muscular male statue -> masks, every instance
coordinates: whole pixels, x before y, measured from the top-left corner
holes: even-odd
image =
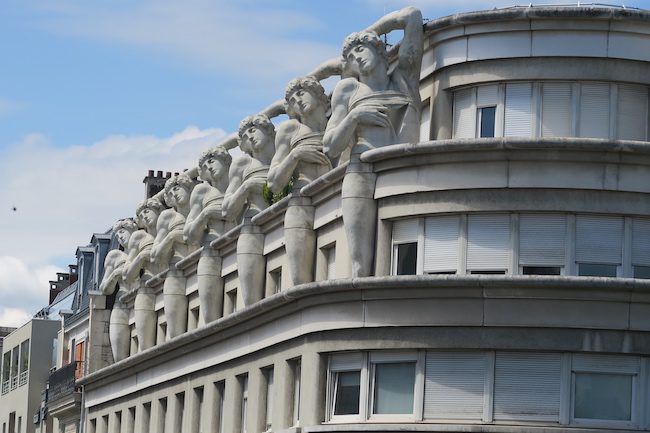
[[[329,99],[320,83],[316,78],[309,76],[292,80],[287,86],[285,94],[286,110],[290,118],[279,126],[275,141],[275,153],[268,174],[269,188],[274,192],[280,192],[294,175],[292,194],[285,216],[284,231],[290,273],[293,286],[313,281],[313,275],[316,238],[313,228],[314,210],[310,198],[301,196],[300,189],[331,169],[330,159],[323,153],[323,135],[327,122],[326,114],[329,109]]]
[[[129,310],[120,300],[121,296],[127,293],[130,287],[123,277],[128,255],[119,249],[113,249],[106,256],[104,266],[104,275],[99,289],[105,295],[112,295],[117,290],[109,321],[109,335],[114,361],[117,362],[129,356],[130,344]],[[130,218],[117,221],[113,227],[113,231],[121,247],[126,248],[130,238],[137,229],[135,222]]]
[[[263,248],[264,236],[257,227],[251,223],[251,218],[268,206],[263,197],[263,188],[266,182],[269,168],[275,149],[274,143],[275,137],[275,129],[267,115],[259,114],[245,118],[240,124],[239,131],[239,146],[245,154],[233,161],[229,173],[229,184],[223,202],[223,214],[227,219],[232,220],[244,210],[244,224],[240,233],[237,244],[237,260],[239,277],[244,305],[247,306],[261,299],[264,293],[264,266]]]
[[[186,279],[181,270],[176,269],[176,264],[192,251],[192,247],[185,242],[183,236],[183,229],[189,210],[189,199],[195,182],[187,175],[182,173],[168,179],[164,187],[164,199],[171,208],[162,211],[156,225],[156,235],[151,252],[151,262],[169,266],[163,286],[164,309],[167,322],[167,339],[173,338],[185,332],[187,328],[187,313],[188,303],[185,292],[186,288]]]
[[[417,143],[419,138],[420,101],[419,90],[419,78],[423,46],[423,23],[420,11],[411,6],[385,16],[364,31],[348,36],[344,42],[343,51],[344,70],[353,77],[342,79],[335,87],[332,97],[332,114],[327,126],[323,141],[325,153],[334,158],[351,146],[350,161],[342,185],[342,208],[344,225],[352,262],[352,277],[362,277],[371,275],[372,271],[377,211],[374,195],[376,177],[371,166],[360,162],[360,154],[367,150],[398,143]],[[404,36],[399,46],[397,64],[390,74],[385,46],[379,35],[403,28]]]
[[[202,154],[198,162],[199,176],[203,182],[198,184],[192,191],[190,199],[190,208],[184,228],[184,239],[189,243],[202,245],[203,247],[197,268],[197,278],[200,312],[204,323],[208,323],[221,317],[223,306],[223,281],[221,275],[221,258],[216,250],[210,247],[210,243],[225,233],[230,226],[222,215],[222,206],[228,183],[228,173],[232,159],[227,150],[221,146],[215,146]]]

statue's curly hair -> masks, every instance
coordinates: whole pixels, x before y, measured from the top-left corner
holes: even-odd
[[[345,64],[348,54],[355,46],[362,45],[366,45],[372,47],[379,55],[383,57],[386,62],[388,62],[388,55],[384,41],[382,41],[379,35],[375,31],[364,30],[364,31],[352,33],[344,40],[342,52],[343,62]]]
[[[126,219],[121,219],[116,222],[112,227],[113,232],[116,232],[121,229],[125,229],[131,232],[138,230],[137,224],[135,222],[132,218],[124,218]]]
[[[185,173],[180,173],[180,174],[173,176],[166,181],[164,187],[164,194],[168,194],[174,186],[178,185],[184,188],[190,189],[191,190],[194,185],[194,181]]]
[[[241,140],[243,135],[247,129],[253,126],[263,130],[267,134],[271,135],[272,139],[275,140],[275,127],[269,118],[269,117],[263,114],[256,114],[254,115],[248,116],[241,121],[239,127],[238,131],[238,135],[240,140],[240,146],[241,150],[250,155],[252,154],[252,149],[250,149],[246,146],[242,146],[242,142]]]
[[[297,78],[292,80],[287,84],[285,92],[285,107],[287,114],[292,118],[297,118],[298,114],[291,109],[291,105],[289,103],[291,95],[298,90],[302,89],[311,93],[325,107],[325,111],[328,111],[330,107],[330,101],[323,87],[317,79],[312,76],[304,76],[306,77]]]
[[[138,205],[136,209],[136,215],[138,215],[146,208],[152,209],[159,213],[165,209],[165,205],[157,198],[149,198]]]
[[[229,167],[233,159],[227,149],[222,146],[217,145],[205,151],[200,155],[198,163],[199,168],[201,171],[201,167],[206,160],[213,157],[221,161],[224,166]]]

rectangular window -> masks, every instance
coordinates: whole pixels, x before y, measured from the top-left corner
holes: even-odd
[[[127,418],[126,422],[125,431],[127,433],[135,433],[135,426],[136,408],[132,407],[127,409]]]
[[[467,268],[470,273],[485,273],[485,271],[496,271],[503,273],[509,269],[511,247],[510,234],[510,216],[506,214],[485,214],[483,215],[468,215],[468,221],[467,244]]]
[[[560,275],[561,268],[565,263],[566,216],[553,214],[521,214],[519,218],[519,264],[524,275]]]
[[[248,375],[242,375],[238,376],[241,392],[240,422],[240,431],[243,433],[247,433],[248,403]]]
[[[617,139],[640,140],[645,141],[647,133],[647,124],[648,114],[647,110],[648,98],[648,88],[644,86],[632,85],[618,85],[617,132]]]
[[[192,398],[191,416],[191,420],[190,429],[191,433],[199,433],[201,430],[201,421],[203,413],[204,389],[202,386],[194,388]]]
[[[274,371],[273,367],[269,367],[263,370],[263,376],[265,380],[266,384],[265,403],[265,431],[271,431],[272,429],[273,408],[274,390]]]
[[[460,218],[457,216],[437,216],[425,218],[424,237],[424,260],[423,267],[425,273],[455,273],[458,267],[459,257],[459,246]]]
[[[495,137],[495,126],[496,106],[491,106],[485,107],[478,108],[478,123],[479,137]]]
[[[326,261],[327,265],[326,274],[326,279],[334,279],[337,277],[336,266],[336,247],[335,245],[325,249]]]
[[[344,353],[331,355],[329,368],[330,376],[329,380],[330,388],[330,392],[329,401],[331,402],[330,411],[330,418],[353,415],[357,417],[360,413],[361,385],[361,375],[363,360],[362,354],[359,351],[354,353]]]
[[[188,316],[188,322],[187,327],[188,331],[195,330],[198,326],[200,313],[199,306],[190,309]]]
[[[475,101],[475,88],[454,91],[453,138],[475,138],[475,126],[476,124],[474,107]]]
[[[418,219],[399,220],[393,223],[393,275],[413,275],[417,273],[417,251],[418,247],[417,243],[420,229],[420,224]]]
[[[634,278],[650,279],[650,218],[632,218],[632,256],[633,274]]]
[[[384,363],[373,363],[373,393],[372,414],[412,414],[413,412],[416,362],[386,362]]]
[[[173,432],[179,432],[183,431],[183,422],[185,407],[185,394],[186,393],[182,392],[175,395],[175,405],[173,415]]]
[[[216,418],[213,420],[213,424],[216,428],[217,433],[225,433],[224,424],[224,410],[225,388],[225,381],[221,381],[214,383],[215,391],[215,400],[216,405],[214,413]]]
[[[237,288],[234,288],[226,292],[224,307],[224,315],[233,314],[237,309]]]
[[[417,267],[417,242],[408,243],[400,244],[396,246],[396,275],[415,275]]]
[[[569,83],[544,83],[542,86],[542,101],[541,132],[543,137],[562,137],[573,136],[572,129],[572,85]]]
[[[293,398],[292,421],[292,426],[298,426],[300,418],[300,405],[301,383],[301,358],[297,358],[289,361],[289,365],[291,370],[293,386]]]
[[[615,277],[617,273],[617,268],[622,264],[623,236],[623,217],[588,215],[577,215],[576,220],[576,262],[578,266],[578,274],[582,276]]]
[[[167,412],[167,398],[162,398],[158,400],[158,412],[155,418],[156,422],[156,432],[165,433],[166,422]]]
[[[581,91],[580,101],[579,134],[580,137],[602,138],[609,138],[610,114],[610,84],[597,84],[581,84]]]
[[[561,267],[543,266],[522,266],[522,275],[561,275]]]
[[[429,100],[427,100],[422,107],[421,113],[420,126],[420,133],[419,142],[425,142],[430,140],[431,112]]]
[[[643,279],[650,279],[650,266],[634,266],[634,278]]]
[[[269,272],[270,282],[272,286],[271,289],[271,293],[279,293],[282,289],[282,268],[280,267]]]
[[[150,428],[151,418],[151,402],[147,402],[142,404],[142,420],[141,431],[144,432],[148,432]]]
[[[506,85],[505,105],[504,136],[532,136],[532,88],[531,83],[514,83]]]

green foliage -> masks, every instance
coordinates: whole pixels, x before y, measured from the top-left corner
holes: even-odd
[[[263,188],[263,196],[266,202],[271,205],[279,201],[283,198],[290,194],[293,188],[294,179],[293,175],[288,184],[278,193],[272,193],[270,189],[268,188],[268,184],[265,184]]]

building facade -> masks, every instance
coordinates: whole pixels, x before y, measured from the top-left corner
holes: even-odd
[[[373,124],[344,138],[357,140],[349,157],[266,209],[258,209],[207,242],[161,264],[164,268],[131,290],[94,292],[90,301],[90,370],[77,384],[83,385],[86,432],[343,432],[362,431],[613,432],[650,430],[650,111],[650,12],[619,7],[511,7],[445,17],[425,23],[419,47],[412,45],[413,28],[405,27],[405,41],[389,55],[391,80],[404,59],[405,48],[420,54],[419,97],[406,98],[393,90],[371,94],[365,106]],[[303,255],[313,257],[308,273],[312,281],[296,283],[293,218],[297,211],[314,214],[303,240]],[[383,143],[377,125],[403,126],[413,113],[418,113],[419,141]],[[341,97],[347,84],[363,90],[349,75],[334,91],[331,114],[321,142],[325,149],[335,148]],[[358,61],[357,80],[365,85],[363,67],[374,60],[356,60],[371,44],[364,35],[346,44],[344,62]],[[155,344],[143,349],[141,323],[143,311],[154,317]],[[368,228],[350,223],[350,204],[359,214],[369,211],[370,238],[360,235]],[[407,21],[405,13],[377,23],[370,29],[382,34],[388,23]],[[257,144],[245,122],[238,142]],[[184,214],[179,188],[168,209]],[[218,306],[217,318],[207,321],[205,307]],[[352,99],[343,109],[349,113],[365,103]],[[213,277],[207,290],[214,297],[206,304],[205,275]],[[128,336],[127,354],[114,349]],[[242,182],[253,179],[254,165],[249,165]],[[370,276],[364,274],[364,260],[370,255]],[[135,236],[127,223],[115,226]],[[375,136],[382,146],[360,139]],[[159,228],[150,254],[155,257]],[[228,208],[230,186],[222,203]],[[127,253],[133,245],[124,237]],[[252,297],[251,287],[263,290]]]

